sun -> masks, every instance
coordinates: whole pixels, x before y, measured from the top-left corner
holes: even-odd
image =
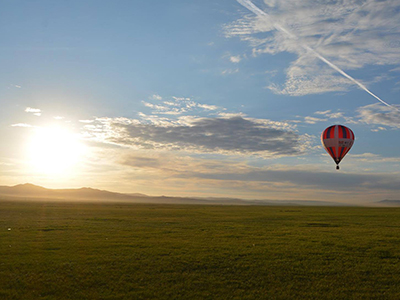
[[[73,172],[74,168],[76,168],[84,153],[85,149],[78,136],[65,128],[55,127],[42,127],[38,128],[35,128],[30,138],[26,149],[30,164],[36,172],[47,174],[67,174]]]

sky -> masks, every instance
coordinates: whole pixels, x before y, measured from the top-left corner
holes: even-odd
[[[154,195],[210,197],[234,197],[246,199],[296,200],[324,200],[357,204],[387,199],[400,200],[400,2],[393,0],[303,0],[288,0],[152,1],[128,0],[106,1],[0,0],[0,185],[14,185],[27,182],[51,188],[78,188],[83,186],[121,192]],[[356,138],[354,145],[336,171],[334,162],[321,145],[320,136],[324,129],[333,124],[342,124],[352,129]]]

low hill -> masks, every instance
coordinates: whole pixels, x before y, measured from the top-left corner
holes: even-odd
[[[136,193],[128,194],[113,192],[85,187],[77,189],[50,189],[27,183],[14,186],[0,186],[0,199],[19,200],[64,201],[80,201],[103,202],[118,202],[141,203],[174,204],[191,204],[214,205],[258,205],[303,206],[349,206],[341,203],[319,201],[278,200],[246,200],[234,198],[209,198],[187,197],[175,197],[161,196],[157,197]]]
[[[389,206],[395,207],[396,206],[400,206],[400,200],[383,200],[378,202],[380,205]]]
[[[128,195],[95,189],[90,188],[70,189],[49,189],[31,184],[27,183],[28,184],[22,184],[10,187],[6,186],[0,186],[0,195],[4,197],[5,196],[9,196],[21,198],[38,199],[59,199],[82,200],[87,200],[94,199],[98,200],[115,199],[121,199],[130,198],[130,196]]]
[[[74,201],[120,202],[145,203],[186,204],[213,204],[218,202],[201,199],[174,197],[164,197],[166,196],[156,197],[149,196],[142,194],[126,194],[91,188],[87,187],[76,189],[49,189],[28,183],[14,186],[0,186],[0,198],[4,199],[27,200],[51,200],[55,201],[59,200]],[[224,200],[217,204],[224,204]],[[246,204],[244,200],[240,200],[242,201]]]

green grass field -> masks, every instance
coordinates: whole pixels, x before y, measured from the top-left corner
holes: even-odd
[[[0,203],[0,299],[369,299],[400,299],[400,208],[270,207],[108,204],[38,203],[4,202]]]

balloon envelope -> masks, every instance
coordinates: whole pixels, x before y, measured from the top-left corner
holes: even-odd
[[[346,126],[340,125],[332,125],[327,128],[322,132],[321,137],[321,141],[324,147],[328,153],[333,159],[337,165],[337,169],[339,169],[338,165],[351,148],[354,142],[355,138],[354,134],[351,129],[347,128]]]

